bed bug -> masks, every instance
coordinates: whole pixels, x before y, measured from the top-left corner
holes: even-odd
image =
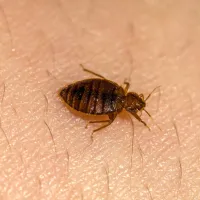
[[[108,120],[94,121],[89,121],[87,125],[91,123],[106,123],[106,124],[94,130],[91,137],[93,137],[93,133],[102,129],[108,126],[113,122],[117,115],[124,109],[133,115],[136,119],[142,123],[148,128],[147,124],[142,120],[138,114],[139,111],[145,111],[151,118],[151,116],[145,109],[147,100],[156,88],[145,98],[143,94],[138,94],[134,92],[128,92],[129,87],[130,85],[128,81],[124,81],[124,87],[120,86],[116,83],[107,79],[101,75],[87,69],[81,64],[82,69],[87,72],[98,77],[99,78],[94,78],[82,80],[71,84],[66,87],[62,88],[59,93],[61,99],[71,107],[76,110],[87,114],[96,115],[107,115],[109,119]]]

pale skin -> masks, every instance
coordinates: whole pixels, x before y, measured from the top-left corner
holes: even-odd
[[[0,96],[1,100],[0,119],[0,199],[7,200],[23,199],[82,200],[131,200],[195,200],[200,199],[200,144],[199,135],[200,117],[199,113],[200,103],[200,96],[199,92],[200,80],[199,76],[200,50],[199,30],[200,22],[200,2],[191,0],[181,1],[87,1],[83,0],[73,1],[28,1],[1,0],[0,5],[0,73],[1,79]],[[98,128],[99,124],[90,124],[86,130],[85,126],[89,120],[104,120],[106,118],[87,116],[69,109],[58,98],[58,90],[67,84],[93,76],[81,70],[80,63],[99,74],[123,86],[124,79],[130,79],[130,90],[146,96],[157,86],[161,86],[160,91],[155,92],[148,101],[146,108],[154,119],[155,123],[144,112],[141,117],[151,129],[151,132],[141,123],[133,117],[133,125],[127,112],[120,113],[111,125],[95,133],[91,145],[91,131]],[[158,130],[157,123],[163,131]]]

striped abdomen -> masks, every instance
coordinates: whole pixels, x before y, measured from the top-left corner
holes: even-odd
[[[123,109],[124,105],[125,96],[123,88],[116,84],[116,83],[109,81],[105,79],[85,79],[87,80],[80,81],[70,85],[65,88],[61,89],[60,95],[67,104],[73,108],[79,111],[90,114],[94,114],[98,115],[110,113],[115,112],[119,112]]]

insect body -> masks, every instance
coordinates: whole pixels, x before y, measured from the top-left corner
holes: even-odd
[[[151,96],[151,92],[145,100],[143,94],[138,95],[137,93],[132,92],[128,92],[129,86],[129,82],[124,82],[125,86],[124,88],[120,86],[116,83],[106,79],[102,76],[91,71],[86,69],[82,66],[84,71],[88,72],[99,77],[100,78],[88,79],[84,80],[73,83],[62,89],[59,94],[62,99],[71,107],[76,110],[85,113],[95,115],[106,115],[110,118],[108,120],[98,121],[89,121],[89,123],[106,123],[106,124],[97,129],[93,130],[93,133],[109,125],[113,122],[119,112],[120,112],[124,109],[133,115],[133,116],[147,127],[148,127],[146,123],[137,115],[138,111],[144,110],[150,117],[150,114],[144,109],[146,105],[146,100]]]
[[[79,111],[90,114],[99,115],[106,115],[117,112],[118,113],[124,108],[125,100],[125,92],[123,88],[119,86],[115,83],[105,79],[85,79],[87,80],[80,81],[70,85],[62,90],[60,93],[61,96],[67,104],[76,110]]]

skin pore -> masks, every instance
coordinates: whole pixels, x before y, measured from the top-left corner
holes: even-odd
[[[200,103],[199,84],[200,42],[199,38],[200,30],[200,22],[199,1],[192,0],[176,1],[138,1],[134,0],[118,1],[93,1],[79,0],[75,1],[53,0],[34,1],[30,0],[0,0],[0,104],[0,199],[7,200],[35,199],[84,200],[110,199],[129,200],[191,200],[200,199],[200,141],[199,136],[200,116],[199,111]],[[92,144],[90,136],[93,129],[98,128],[98,125],[91,124],[85,129],[86,122],[105,118],[86,116],[68,109],[58,98],[58,91],[66,85],[92,76],[81,69],[80,64],[122,85],[125,79],[130,79],[130,91],[147,96],[156,86],[162,86],[148,100],[146,108],[153,118],[154,123],[144,111],[141,117],[151,128],[151,132],[133,117],[133,123],[126,111],[120,113],[110,126],[94,134],[94,140]],[[157,126],[161,127],[161,132]]]

